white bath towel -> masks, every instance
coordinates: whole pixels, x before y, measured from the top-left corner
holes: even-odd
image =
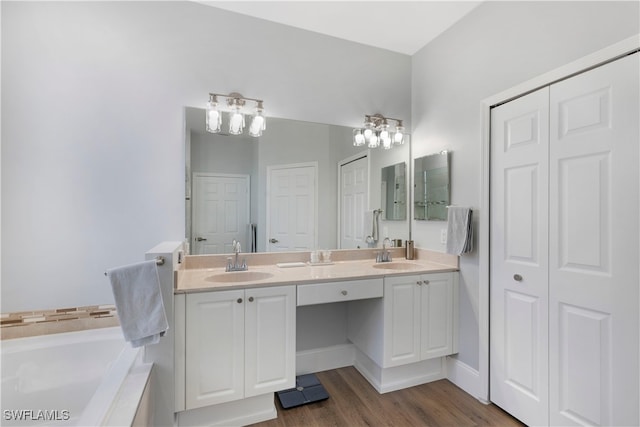
[[[448,211],[447,241],[446,246],[446,252],[450,254],[459,255],[470,252],[473,250],[472,244],[473,235],[472,222],[472,209],[463,207],[449,206]]]
[[[107,270],[107,275],[110,280],[115,301],[115,305],[124,337],[134,347],[157,343],[168,329],[168,324],[163,303],[156,262],[155,260],[151,260]]]

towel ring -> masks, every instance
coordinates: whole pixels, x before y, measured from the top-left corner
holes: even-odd
[[[157,256],[155,259],[156,265],[160,266],[165,264],[165,258],[162,256]],[[107,276],[107,272],[104,272],[104,275]]]

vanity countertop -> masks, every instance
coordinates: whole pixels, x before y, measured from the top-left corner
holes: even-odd
[[[324,265],[310,265],[305,263],[304,266],[283,268],[274,264],[250,266],[248,271],[236,272],[225,272],[225,268],[194,268],[184,269],[177,272],[177,286],[174,293],[183,293],[263,287],[282,285],[291,285],[375,278],[380,278],[391,276],[458,271],[457,267],[422,259],[408,260],[401,258],[389,263],[378,263],[370,259],[365,260],[339,261]]]

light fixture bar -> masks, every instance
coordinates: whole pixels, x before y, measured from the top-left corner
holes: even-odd
[[[354,129],[353,134],[353,146],[361,146],[366,144],[370,148],[382,147],[389,150],[394,145],[401,145],[405,142],[404,133],[405,129],[403,125],[403,120],[390,117],[386,117],[378,113],[373,115],[365,114],[364,127]],[[389,121],[396,121],[395,129],[390,129]]]
[[[226,98],[227,109],[224,110],[229,112],[229,123],[228,132],[232,135],[241,135],[245,128],[245,113],[243,109],[248,101],[257,103],[255,109],[251,114],[252,118],[249,128],[249,136],[258,137],[262,135],[262,131],[266,129],[266,118],[264,114],[263,100],[255,98],[246,97],[237,92],[232,92],[228,94],[214,93],[209,93],[209,99],[206,110],[206,131],[213,133],[217,133],[221,131],[222,112],[219,108],[218,98]]]

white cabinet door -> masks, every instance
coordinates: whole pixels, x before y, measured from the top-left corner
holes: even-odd
[[[245,397],[249,397],[295,387],[295,342],[296,290],[295,286],[272,287],[249,289],[245,291],[245,359],[246,363],[245,376]]]
[[[451,354],[457,351],[457,286],[456,273],[430,274],[393,277],[385,278],[384,309],[384,367],[397,366]]]
[[[186,408],[191,409],[243,398],[244,376],[244,290],[232,291],[197,293],[188,294],[186,300],[186,353],[185,357],[186,379]]]
[[[295,383],[295,286],[288,286],[240,290],[193,293],[186,295],[186,344],[185,364],[186,380],[186,410],[232,401],[294,387]]]
[[[420,284],[419,286],[420,276],[385,277],[384,300],[384,346],[383,367],[392,367],[420,361]]]
[[[421,308],[420,312],[421,320],[421,352],[421,361],[454,353],[454,344],[456,336],[454,326],[456,318],[454,311],[454,297],[457,293],[457,285],[453,279],[454,275],[450,273],[420,275],[421,286]]]

